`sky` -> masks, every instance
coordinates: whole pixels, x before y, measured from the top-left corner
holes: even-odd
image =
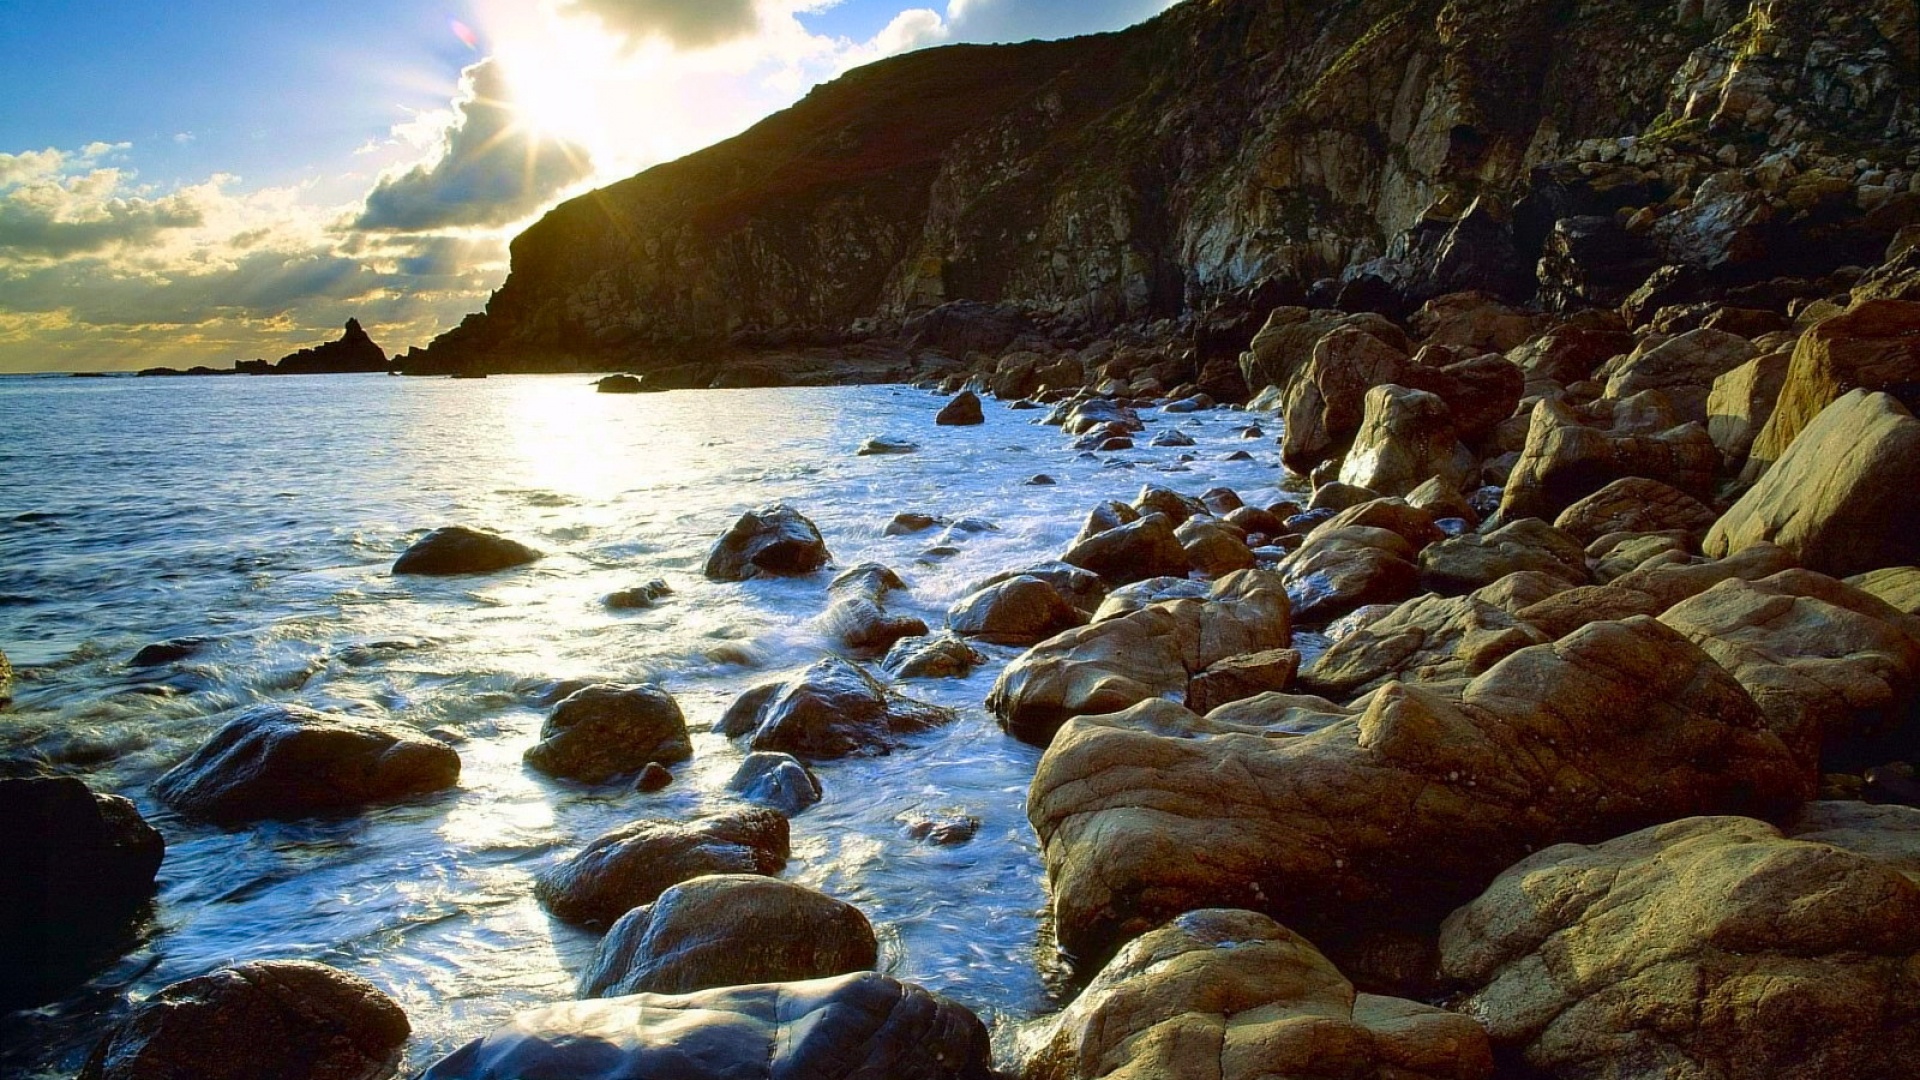
[[[390,354],[425,342],[481,307],[507,274],[507,241],[557,202],[731,136],[849,68],[901,52],[948,43],[1017,41],[1117,29],[1153,16],[1172,0],[919,0],[672,0],[331,0],[327,3],[97,0],[0,0],[0,372],[132,369],[270,359],[332,338],[355,316]]]

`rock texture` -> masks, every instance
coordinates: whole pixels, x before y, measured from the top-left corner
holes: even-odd
[[[715,544],[709,554],[703,573],[711,580],[728,582],[747,580],[761,575],[796,576],[812,573],[825,565],[831,557],[817,527],[798,511],[782,504],[745,513]]]
[[[552,867],[535,881],[535,894],[555,916],[566,921],[598,926],[607,926],[632,909],[652,903],[661,893],[680,882],[710,874],[750,873],[772,875],[784,868],[790,848],[787,818],[770,809],[737,810],[695,822],[640,821],[603,834],[579,852]]]
[[[547,774],[596,784],[639,771],[652,761],[669,766],[689,759],[694,752],[682,712],[673,697],[658,687],[599,685],[580,689],[560,702],[542,725],[539,743],[525,752],[526,763]]]
[[[831,657],[784,681],[764,684],[741,694],[720,719],[716,730],[729,737],[750,736],[749,745],[753,750],[786,752],[802,758],[819,759],[885,754],[898,745],[902,737],[946,724],[954,718],[952,710],[913,700],[890,690],[858,666]]]
[[[920,988],[869,972],[806,982],[732,987],[681,996],[649,995],[568,1003],[520,1014],[501,1029],[458,1050],[428,1069],[419,1080],[499,1080],[503,1078],[672,1077],[676,1080],[781,1080],[792,1077],[817,1077],[821,1080],[996,1080],[985,1026],[964,1008]]]
[[[258,705],[239,713],[187,758],[154,782],[153,792],[176,812],[226,825],[268,818],[294,818],[350,812],[366,806],[444,790],[457,784],[462,763],[454,749],[405,725],[321,713],[295,705]]]

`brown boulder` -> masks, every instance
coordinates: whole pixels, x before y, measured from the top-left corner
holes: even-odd
[[[1708,417],[1707,400],[1716,379],[1754,358],[1757,350],[1745,337],[1704,328],[1674,336],[1648,348],[1638,349],[1602,371],[1607,377],[1604,396],[1620,400],[1652,389],[1664,392],[1680,421],[1705,423]]]
[[[691,823],[643,820],[609,831],[535,878],[534,894],[555,917],[574,923],[606,927],[633,908],[650,903],[675,884],[708,874],[777,874],[785,867],[789,851],[788,819],[771,809],[736,810]]]
[[[1356,526],[1317,531],[1278,567],[1297,621],[1309,625],[1324,624],[1365,605],[1400,601],[1415,592],[1421,571],[1415,561],[1417,549],[1399,534],[1382,528]]]
[[[1527,517],[1554,518],[1569,506],[1622,477],[1642,477],[1661,481],[1696,496],[1705,495],[1720,464],[1720,453],[1700,424],[1685,424],[1652,434],[1631,430],[1639,424],[1616,412],[1611,430],[1584,423],[1564,404],[1544,399],[1534,406],[1525,447],[1502,497],[1499,518],[1505,522]]]
[[[948,612],[948,628],[958,635],[1004,645],[1031,645],[1085,622],[1087,617],[1072,605],[1054,586],[1038,578],[1023,575],[989,586],[956,602]]]
[[[1190,568],[1188,557],[1169,519],[1164,514],[1152,513],[1133,521],[1102,531],[1076,543],[1061,558],[1063,562],[1091,571],[1110,584],[1119,585],[1154,577],[1187,575]]]
[[[1661,482],[1643,477],[1628,477],[1612,482],[1597,492],[1571,505],[1556,518],[1554,526],[1584,544],[1591,544],[1610,533],[1679,530],[1702,536],[1718,518],[1712,509],[1688,494]]]
[[[1872,299],[1811,327],[1799,340],[1775,409],[1753,444],[1744,480],[1755,481],[1783,455],[1828,406],[1854,390],[1883,391],[1895,396],[1909,410],[1920,406],[1920,302]]]
[[[1458,438],[1447,403],[1434,394],[1389,384],[1373,387],[1365,395],[1364,417],[1339,473],[1340,482],[1388,496],[1404,496],[1424,482],[1435,477],[1456,488],[1470,482],[1477,464]]]

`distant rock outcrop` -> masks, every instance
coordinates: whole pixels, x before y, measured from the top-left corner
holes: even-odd
[[[275,374],[329,374],[386,372],[391,366],[383,350],[370,338],[357,319],[349,319],[345,325],[344,334],[339,340],[297,352],[282,358],[273,369]]]

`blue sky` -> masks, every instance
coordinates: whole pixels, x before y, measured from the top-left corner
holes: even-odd
[[[392,353],[423,342],[478,306],[505,275],[505,241],[557,201],[732,134],[848,68],[901,51],[959,41],[1004,41],[1115,29],[1155,14],[1170,0],[809,0],[334,0],[324,5],[180,0],[164,5],[75,0],[0,0],[0,370],[103,369],[272,357],[334,335],[347,316],[359,316]]]

